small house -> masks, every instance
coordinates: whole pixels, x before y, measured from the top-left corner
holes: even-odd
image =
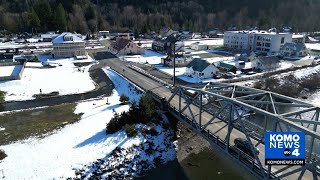
[[[281,48],[280,53],[284,56],[306,56],[308,54],[308,50],[305,45],[304,43],[287,43]]]
[[[251,61],[251,65],[253,69],[258,70],[265,71],[269,71],[274,70],[280,67],[280,61],[277,57],[273,56],[260,56]]]
[[[165,27],[161,28],[159,33],[161,37],[167,37],[174,34],[174,33],[178,33],[177,32],[172,30],[172,29],[168,27]]]
[[[184,56],[180,57],[179,56],[175,58],[175,66],[178,67],[182,67],[187,65],[190,61],[191,60],[187,60],[189,59],[182,57]],[[173,65],[173,60],[174,62],[173,58],[162,58],[161,61],[162,61],[161,63],[166,66],[172,67]]]
[[[187,68],[185,74],[189,76],[190,75],[203,79],[201,78],[211,78],[219,71],[217,67],[213,64],[212,64],[207,61],[202,59],[197,58],[193,60],[186,66]]]
[[[164,39],[160,39],[156,40],[152,43],[152,50],[164,53],[168,53],[172,51],[173,45],[176,41],[176,38],[174,36],[170,36]]]
[[[130,40],[123,38],[118,38],[117,37],[116,42],[110,43],[111,47],[108,47],[108,49],[117,53],[118,54],[124,55],[131,54],[144,54],[144,49],[139,47],[131,40]]]
[[[235,65],[223,62],[220,62],[218,68],[219,66],[219,70],[222,72],[233,72],[235,74],[237,70],[237,67]]]
[[[190,49],[195,50],[207,50],[211,48],[212,47],[207,44],[205,44],[201,42],[194,42],[196,43],[192,43],[190,46]]]

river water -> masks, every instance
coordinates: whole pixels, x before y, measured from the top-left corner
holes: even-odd
[[[212,180],[210,179],[220,180],[218,179],[225,180],[229,179],[236,180],[242,180],[246,179],[244,175],[239,172],[238,170],[234,169],[234,167],[223,160],[218,156],[211,149],[207,148],[197,154],[190,154],[187,158],[180,162],[176,159],[161,166],[156,169],[151,170],[145,177],[137,178],[135,179],[142,180]]]

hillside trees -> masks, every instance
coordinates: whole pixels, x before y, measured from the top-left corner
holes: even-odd
[[[83,33],[96,31],[98,26],[99,30],[122,31],[129,30],[143,32],[159,31],[163,26],[167,26],[177,30],[206,31],[215,28],[226,30],[234,26],[238,30],[250,27],[257,27],[265,29],[272,27],[292,26],[295,31],[315,31],[320,29],[320,24],[316,23],[320,17],[318,11],[320,8],[320,0],[244,0],[240,1],[228,0],[172,0],[168,1],[164,0],[99,0],[99,6],[95,0],[9,0],[0,0],[0,29],[6,29],[13,32],[19,32],[30,31],[37,28],[40,31],[65,30]]]

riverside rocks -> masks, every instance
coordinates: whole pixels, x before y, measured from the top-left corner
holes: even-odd
[[[160,125],[156,125],[152,123],[147,125],[136,125],[138,133],[138,137],[132,137],[141,139],[141,144],[133,144],[132,146],[124,148],[125,147],[117,147],[110,153],[106,157],[98,159],[90,164],[84,165],[79,169],[74,169],[75,174],[74,179],[132,179],[137,176],[141,176],[149,170],[176,158],[176,145],[170,140],[174,139],[174,134],[173,130],[169,128],[165,129],[163,127],[163,123],[160,123]],[[143,133],[151,129],[155,132],[149,133]]]

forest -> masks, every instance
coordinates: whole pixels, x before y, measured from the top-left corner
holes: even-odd
[[[239,30],[255,27],[262,29],[268,29],[272,27],[281,28],[279,27],[290,26],[294,32],[305,32],[318,31],[320,28],[320,13],[318,13],[320,6],[320,0],[0,0],[0,30],[6,30],[10,32],[26,32],[67,31],[82,33],[94,32],[98,30],[120,31],[129,31],[143,33],[151,32],[153,31],[157,32],[164,26],[177,30],[186,30],[202,32],[217,28],[221,30],[227,30],[231,28],[235,28]]]

